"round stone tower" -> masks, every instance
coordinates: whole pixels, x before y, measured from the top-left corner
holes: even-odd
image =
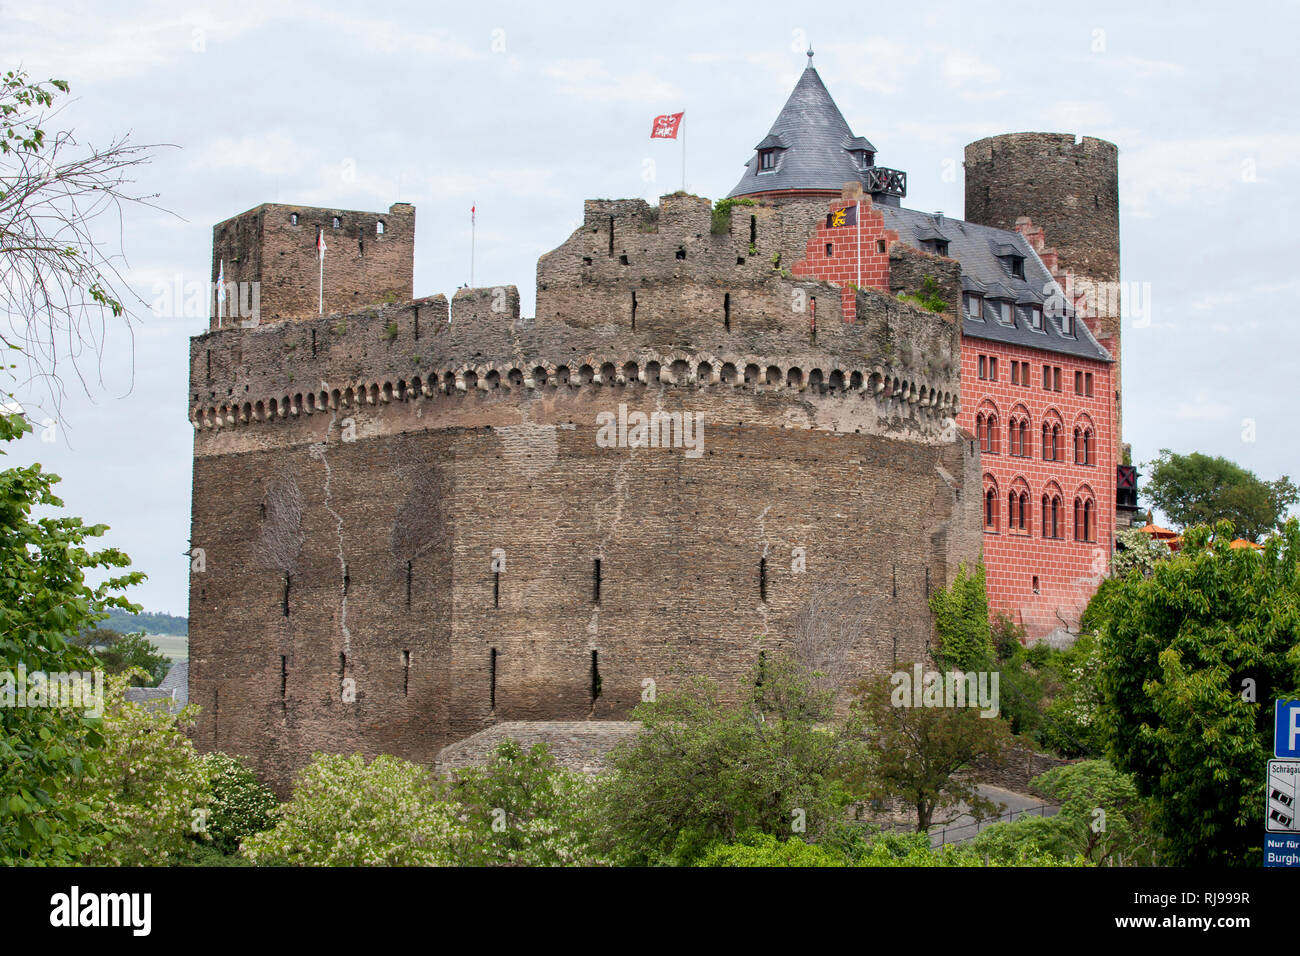
[[[981,139],[965,147],[965,218],[971,222],[1013,230],[1019,217],[1026,216],[1045,231],[1045,243],[1056,250],[1061,268],[1078,276],[1105,282],[1119,282],[1118,149],[1113,143],[1094,138],[1052,133],[1012,133]]]

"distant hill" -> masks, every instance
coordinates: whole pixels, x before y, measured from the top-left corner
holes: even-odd
[[[107,619],[99,622],[97,626],[126,633],[142,631],[148,634],[188,636],[188,618],[162,613],[143,612],[139,614],[131,614],[116,608],[109,608]]]

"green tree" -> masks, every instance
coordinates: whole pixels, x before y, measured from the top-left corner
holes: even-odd
[[[1141,794],[1151,797],[1155,827],[1164,839],[1168,861],[1174,864],[1258,865],[1264,790],[1264,766],[1271,752],[1273,698],[1297,696],[1300,676],[1300,524],[1293,519],[1260,550],[1227,548],[1233,529],[1224,521],[1213,530],[1201,526],[1187,530],[1180,554],[1155,566],[1150,578],[1134,575],[1114,580],[1101,610],[1100,714],[1115,768],[1132,775]]]
[[[1002,760],[1012,740],[1007,724],[998,717],[982,717],[977,708],[940,706],[895,706],[895,685],[889,675],[863,681],[856,689],[852,724],[870,746],[856,780],[859,790],[876,799],[899,798],[915,809],[918,833],[929,830],[937,812],[965,803],[976,816],[993,813],[994,804],[980,796],[966,773],[982,758],[996,763]],[[900,667],[910,674],[911,664]]]
[[[1254,541],[1278,527],[1290,507],[1300,501],[1300,490],[1285,476],[1271,482],[1260,479],[1255,474],[1223,457],[1212,457],[1199,453],[1180,455],[1163,448],[1155,461],[1148,464],[1149,474],[1143,495],[1181,529],[1198,524],[1212,525],[1222,520],[1229,520],[1240,536]]]
[[[1110,566],[1110,574],[1115,577],[1121,577],[1134,570],[1149,576],[1156,563],[1169,557],[1171,553],[1169,546],[1138,528],[1127,528],[1116,533],[1117,548],[1111,559]]]
[[[471,865],[522,865],[535,866],[592,865],[604,862],[594,848],[594,806],[595,782],[584,774],[573,772],[559,766],[545,744],[537,744],[527,752],[513,739],[498,745],[485,766],[458,771],[453,779],[449,793],[463,806],[466,838],[460,862]]]
[[[171,864],[183,860],[189,848],[187,835],[200,831],[208,800],[208,780],[188,734],[199,709],[193,704],[174,714],[167,707],[128,702],[124,692],[140,672],[129,671],[106,680],[102,729],[103,745],[88,753],[82,774],[69,781],[65,797],[93,808],[94,822],[114,838],[86,854],[81,862],[97,865],[126,866]]]
[[[102,249],[92,236],[92,224],[101,217],[120,218],[125,207],[135,204],[153,205],[154,196],[135,192],[133,176],[149,159],[150,146],[132,144],[122,135],[99,147],[81,146],[70,130],[47,131],[57,97],[70,91],[65,80],[32,82],[22,70],[11,70],[0,77],[0,223],[0,311],[9,319],[0,335],[0,346],[18,351],[27,367],[26,380],[43,382],[57,407],[62,395],[62,369],[67,363],[79,377],[85,356],[102,354],[103,337],[112,320],[126,320],[128,299],[135,298],[118,270],[123,259],[120,249]]]
[[[633,715],[644,724],[640,733],[616,747],[610,758],[611,770],[602,790],[602,815],[606,823],[606,848],[621,864],[692,864],[714,841],[731,842],[749,830],[780,836],[812,839],[841,820],[850,797],[840,777],[853,745],[830,723],[834,694],[813,689],[811,676],[786,655],[775,655],[757,666],[739,703],[724,703],[714,682],[698,677],[679,692],[662,694],[657,701],[640,705]]]
[[[1139,797],[1134,781],[1102,760],[1091,760],[1058,767],[1035,778],[1032,785],[1060,808],[1054,817],[1024,816],[1014,821],[995,824],[978,835],[973,844],[976,851],[1011,863],[1026,853],[1046,854],[1067,860],[1076,858],[1093,865],[1151,865],[1154,839],[1150,831],[1147,803]]]
[[[171,667],[170,658],[158,651],[157,647],[141,633],[124,634],[109,628],[88,627],[82,630],[72,643],[89,650],[106,673],[115,675],[134,669],[142,671],[148,675],[142,686],[156,687]]]
[[[991,636],[984,567],[982,560],[971,573],[962,563],[951,586],[945,589],[936,589],[930,596],[929,605],[933,614],[939,645],[935,653],[936,661],[942,669],[955,669],[966,671],[986,669],[994,657]]]
[[[275,827],[244,839],[240,853],[255,864],[274,866],[451,866],[457,862],[457,849],[465,840],[456,805],[444,800],[441,789],[428,769],[390,755],[379,755],[368,765],[360,754],[330,755],[317,753],[297,778],[292,799],[277,809]]]
[[[237,852],[242,841],[250,835],[268,830],[274,823],[273,816],[278,803],[273,792],[258,781],[255,774],[238,759],[223,752],[208,752],[198,757],[206,779],[209,792],[206,817],[193,838],[206,841],[221,855],[230,855]]]
[[[130,563],[126,555],[115,549],[87,550],[87,542],[108,530],[105,525],[85,525],[80,518],[55,514],[32,520],[33,508],[62,508],[52,489],[59,479],[36,465],[0,470],[0,674],[16,682],[20,668],[32,672],[61,673],[93,670],[94,658],[69,640],[102,616],[96,609],[112,606],[135,610],[121,592],[145,578],[139,573],[112,574]],[[90,751],[102,744],[99,718],[78,710],[0,705],[0,862],[72,862],[92,850],[97,839],[89,805],[64,798],[64,791],[79,774]],[[23,416],[0,413],[0,442],[12,441],[32,429]],[[86,572],[109,572],[103,582],[93,587],[86,582]]]

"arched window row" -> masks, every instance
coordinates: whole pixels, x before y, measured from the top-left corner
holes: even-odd
[[[1064,539],[1070,536],[1076,541],[1093,543],[1097,540],[1097,507],[1095,497],[1090,489],[1081,489],[1073,499],[1072,523],[1067,527],[1066,498],[1054,484],[1045,490],[1039,498],[1039,511],[1036,519],[1032,509],[1033,499],[1022,479],[1005,494],[1006,510],[1004,519],[1000,509],[1002,498],[995,482],[986,476],[984,491],[984,529],[986,533],[1002,533],[1004,520],[1006,533],[1031,536],[1036,528],[1043,539]]]

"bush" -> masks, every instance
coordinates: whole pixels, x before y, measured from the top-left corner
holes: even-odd
[[[254,773],[234,757],[219,751],[200,755],[200,760],[208,781],[210,793],[206,823],[206,834],[211,846],[217,853],[228,856],[237,852],[242,840],[248,836],[269,829],[273,824],[273,815],[278,803],[273,792],[258,781]]]
[[[986,669],[994,657],[991,636],[985,580],[985,568],[981,561],[971,574],[963,563],[951,586],[946,589],[935,589],[928,602],[934,615],[939,644],[934,657],[942,670],[978,671]]]
[[[718,843],[712,845],[694,865],[704,867],[844,867],[848,863],[842,854],[822,845],[810,844],[796,838],[781,840],[770,834],[751,831],[734,844]]]
[[[644,723],[641,732],[616,748],[610,759],[612,770],[602,790],[603,817],[607,822],[604,847],[620,864],[691,865],[714,843],[731,843],[750,830],[781,836],[803,833],[812,838],[841,820],[850,797],[840,775],[855,744],[829,725],[833,694],[813,689],[808,673],[786,656],[770,658],[754,670],[746,698],[737,704],[721,702],[716,684],[700,677],[680,692],[662,694],[657,702],[640,705],[633,715]]]
[[[201,822],[208,799],[207,777],[187,732],[199,709],[191,705],[175,715],[162,706],[148,706],[125,701],[125,690],[142,672],[130,671],[107,678],[101,732],[104,746],[87,755],[82,776],[69,780],[67,797],[89,807],[95,823],[114,837],[88,853],[82,862],[93,865],[126,866],[173,864],[190,850],[187,838]]]
[[[589,777],[558,766],[545,744],[538,744],[526,753],[516,741],[508,740],[499,745],[486,766],[457,772],[450,791],[462,805],[466,841],[461,852],[461,862],[470,865],[524,865],[535,866],[590,865],[604,862],[594,849],[592,812],[596,782]]]
[[[255,864],[277,866],[444,866],[456,863],[455,848],[464,839],[456,807],[445,802],[429,770],[390,755],[379,755],[368,766],[361,755],[329,755],[317,753],[297,778],[292,800],[276,809],[277,826],[244,839],[240,853]]]

